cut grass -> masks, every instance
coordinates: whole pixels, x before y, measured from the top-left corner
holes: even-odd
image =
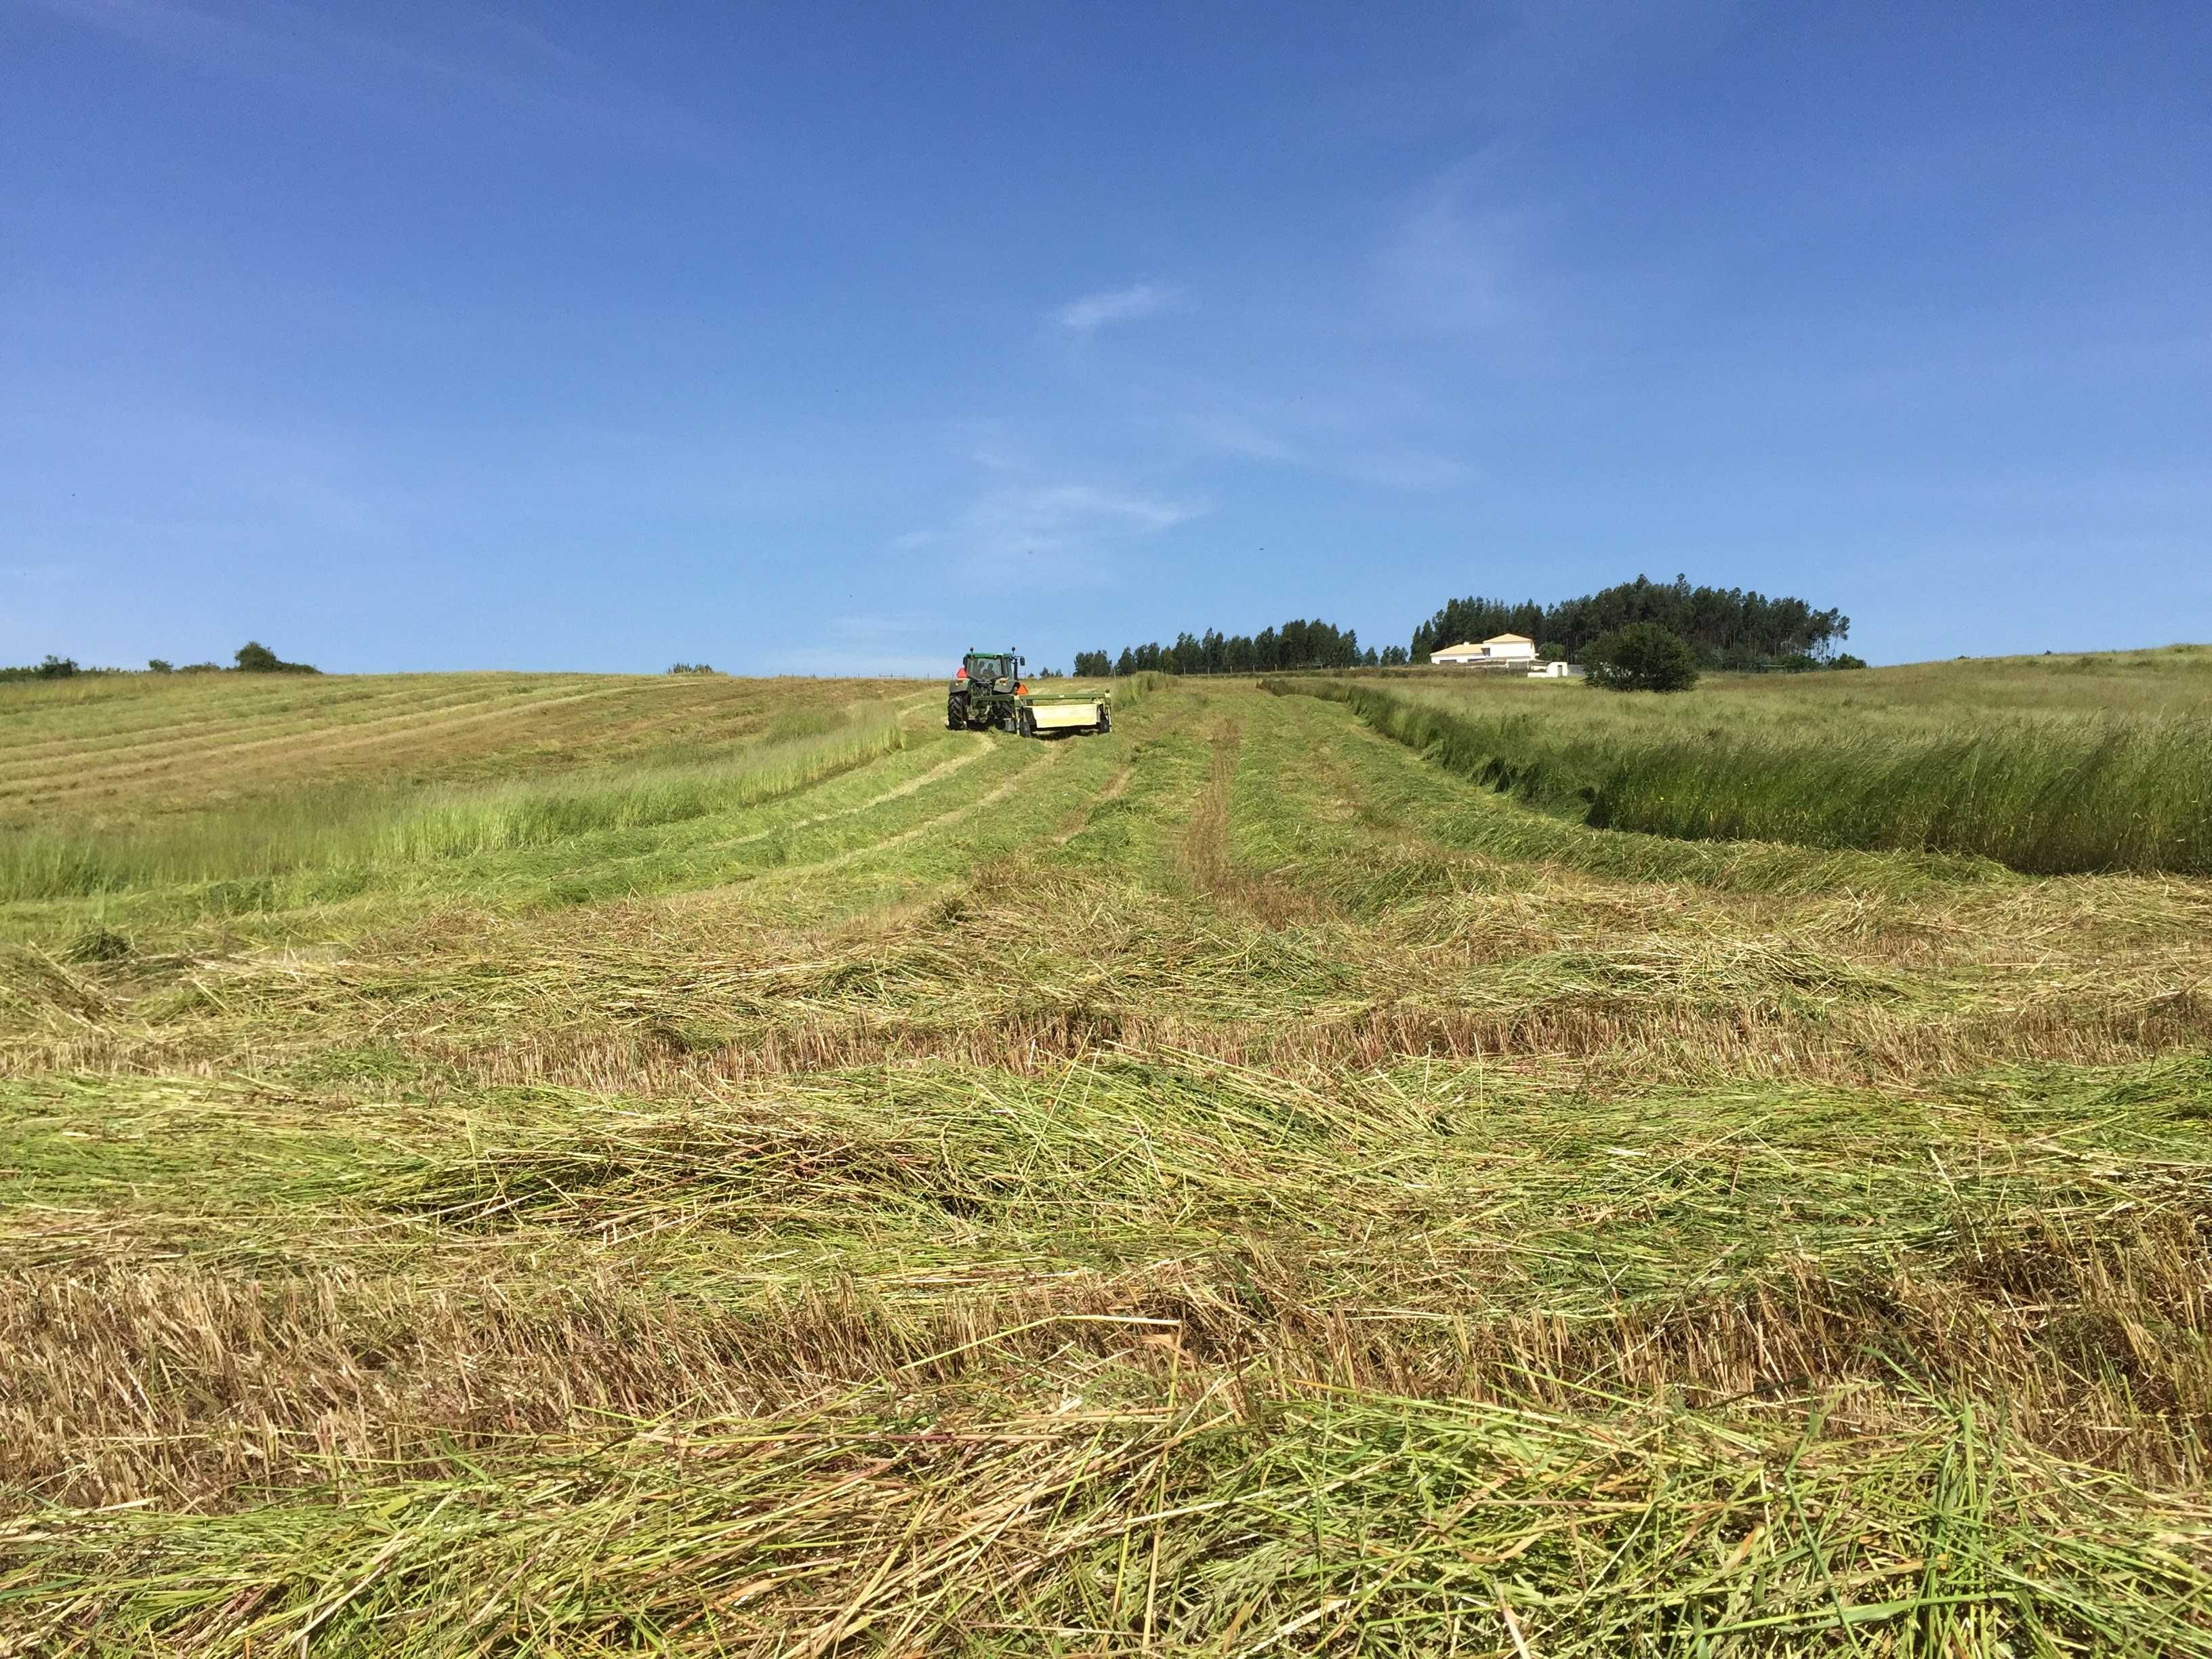
[[[273,688],[252,677],[191,676],[120,682],[120,690],[77,696],[70,682],[0,687],[0,828],[79,830],[137,823],[149,817],[351,784],[387,790],[398,783],[490,781],[615,765],[679,766],[760,738],[770,720],[838,719],[846,708],[882,698],[884,686],[866,682],[466,674],[291,680]]]
[[[24,833],[0,843],[0,902],[86,896],[200,884],[245,881],[311,871],[342,872],[543,848],[589,834],[689,822],[783,796],[902,747],[906,733],[889,714],[823,721],[811,732],[777,736],[712,762],[430,790],[355,791],[270,800],[135,830]]]
[[[1430,763],[1331,701],[1180,684],[1121,700],[1112,737],[1044,744],[937,728],[933,687],[905,693],[896,744],[749,803],[699,786],[690,703],[623,739],[659,763],[580,770],[439,726],[379,803],[432,829],[374,859],[298,839],[286,871],[0,906],[0,1651],[412,1654],[850,1652],[2212,1653],[2212,884],[2174,875],[2034,878],[1960,857],[1684,841],[1576,825]],[[867,727],[754,700],[714,753],[816,752]],[[216,821],[184,795],[149,789],[137,835]],[[252,788],[313,769],[282,742],[252,750]]]
[[[130,1511],[16,1527],[0,1592],[22,1610],[26,1635],[51,1641],[95,1622],[120,1643],[378,1654],[984,1649],[1203,1651],[1249,1648],[1416,1654],[1480,1642],[1483,1651],[1602,1656],[1630,1651],[1832,1652],[1838,1636],[1898,1654],[2212,1652],[2192,1605],[2205,1586],[2184,1554],[2205,1537],[2205,1512],[2029,1452],[1967,1408],[1917,1433],[1824,1444],[1820,1411],[1723,1419],[1597,1400],[1575,1415],[1498,1402],[1433,1403],[1261,1382],[1146,1407],[1115,1399],[1127,1383],[1107,1370],[1057,1408],[968,1413],[925,1395],[892,1405],[869,1399],[732,1424],[610,1425],[591,1442],[518,1448],[501,1474],[347,1484],[229,1516]]]

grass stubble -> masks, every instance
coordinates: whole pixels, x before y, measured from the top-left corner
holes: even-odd
[[[0,905],[0,1652],[350,1653],[870,1651],[2062,1654],[2210,1652],[2212,1032],[2204,884],[2185,875],[2032,876],[1945,855],[1598,831],[1504,800],[1316,698],[1147,686],[1105,740],[1037,744],[935,731],[928,712],[757,720],[728,756],[547,779],[532,753],[501,775],[386,790],[312,845],[259,842],[253,870],[118,853],[206,825],[118,825],[105,883]],[[457,821],[478,828],[395,844],[388,826]]]

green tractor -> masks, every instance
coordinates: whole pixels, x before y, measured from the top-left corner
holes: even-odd
[[[1012,648],[1003,653],[968,653],[949,685],[945,725],[951,730],[998,729],[1028,738],[1061,732],[1104,733],[1111,730],[1110,695],[1073,690],[1041,692],[1034,690],[1021,678],[1023,659]]]

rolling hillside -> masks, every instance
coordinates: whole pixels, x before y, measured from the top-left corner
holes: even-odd
[[[937,685],[466,677],[0,688],[0,1650],[210,1653],[1249,1652],[2211,1654],[2212,882],[2171,873],[2028,876],[1982,858],[1595,830],[1425,759],[1338,702],[1232,682],[1125,685],[1112,736],[1046,743],[944,730]]]

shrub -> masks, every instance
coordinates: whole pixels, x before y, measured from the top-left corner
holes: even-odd
[[[1826,665],[1830,670],[1864,670],[1869,665],[1863,659],[1849,653],[1843,653],[1831,659]]]
[[[250,672],[281,672],[313,674],[320,672],[310,665],[287,662],[280,659],[275,653],[258,642],[250,641],[235,653],[235,665],[238,671]]]
[[[149,660],[148,672],[157,674],[168,674],[173,672],[173,665],[167,659],[155,658]]]
[[[50,654],[38,665],[0,667],[0,681],[15,682],[69,678],[84,672],[74,659],[57,657]]]
[[[693,664],[678,662],[671,665],[665,672],[672,676],[712,675],[719,672],[710,664],[702,663]]]
[[[1591,685],[1618,690],[1680,691],[1694,685],[1699,676],[1696,656],[1689,643],[1656,623],[1637,623],[1600,638],[1582,653]]]

